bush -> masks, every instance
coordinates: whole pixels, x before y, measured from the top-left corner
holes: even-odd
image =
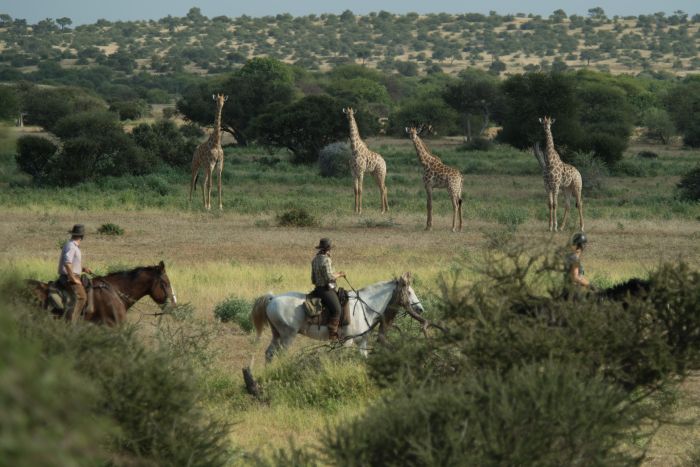
[[[464,143],[459,149],[465,151],[490,151],[493,147],[493,142],[486,138],[480,137],[476,137],[471,140]]]
[[[594,195],[602,193],[605,189],[606,181],[608,174],[608,170],[604,161],[596,157],[591,153],[578,152],[573,154],[571,158],[571,163],[581,172],[583,187],[583,193],[586,195]]]
[[[124,234],[124,229],[118,225],[113,223],[107,223],[102,225],[97,229],[98,234],[112,236],[120,236]]]
[[[57,150],[57,146],[49,140],[43,137],[27,135],[20,137],[17,141],[17,152],[15,156],[17,164],[21,170],[30,175],[36,180],[40,180],[45,177],[48,169]]]
[[[350,173],[350,160],[352,156],[352,151],[349,143],[343,142],[336,142],[328,145],[321,149],[319,153],[319,166],[320,174],[325,177],[347,177]]]
[[[198,136],[185,136],[191,133],[190,127],[181,131],[173,121],[164,119],[152,124],[141,124],[134,128],[131,135],[136,144],[147,152],[153,157],[161,160],[167,164],[174,167],[188,167],[198,142]]]
[[[657,153],[650,151],[640,151],[636,156],[637,158],[644,159],[655,159],[659,157]]]
[[[252,307],[252,303],[245,299],[234,296],[232,296],[217,305],[214,310],[214,316],[222,322],[228,322],[232,321],[239,325],[241,329],[247,332],[252,331],[253,327],[250,316],[250,314]]]
[[[259,379],[264,391],[264,395],[272,404],[302,408],[310,407],[334,410],[344,403],[367,400],[374,396],[375,388],[367,374],[367,370],[356,351],[328,355],[327,352],[317,351],[295,355],[282,356],[267,367]]]
[[[142,101],[119,101],[111,104],[109,108],[109,111],[117,113],[120,121],[129,120],[135,120],[140,118],[148,111],[148,105]]]
[[[318,225],[318,221],[304,208],[293,207],[277,215],[277,223],[279,226],[300,227],[312,227]]]
[[[637,465],[633,450],[622,450],[618,447],[635,434],[628,428],[642,422],[644,413],[638,405],[626,404],[626,393],[612,388],[600,377],[590,378],[565,365],[549,362],[527,365],[505,373],[493,369],[472,373],[450,383],[443,382],[403,388],[392,398],[375,405],[359,418],[337,428],[331,439],[324,442],[329,464],[354,466],[373,465],[573,465],[576,459],[585,459],[598,465]]]
[[[583,145],[585,149],[594,153],[596,158],[600,159],[608,166],[612,166],[621,161],[624,151],[628,147],[628,142],[627,138],[622,138],[618,136],[604,133],[596,133],[594,134],[589,134],[585,137],[585,141]]]
[[[108,463],[110,457],[105,445],[110,435],[114,434],[113,426],[106,417],[95,414],[99,399],[98,387],[89,378],[74,369],[71,360],[64,355],[52,355],[42,352],[40,343],[23,335],[12,317],[12,312],[31,313],[26,307],[14,308],[4,297],[0,304],[0,362],[0,411],[2,415],[3,440],[0,444],[0,458],[4,465],[29,466],[99,465]]]
[[[136,327],[105,328],[88,325],[66,326],[65,322],[54,320],[41,314],[23,319],[22,330],[24,337],[40,343],[42,356],[69,359],[77,373],[90,382],[97,390],[97,402],[89,406],[93,416],[106,417],[114,423],[119,430],[105,444],[110,452],[110,459],[118,459],[131,465],[223,465],[230,459],[229,430],[227,425],[212,418],[201,405],[201,392],[195,370],[187,359],[179,358],[168,348],[144,345],[138,336]],[[60,392],[60,398],[70,397],[70,393]],[[68,438],[61,432],[64,444]]]
[[[682,177],[681,181],[677,185],[682,199],[690,201],[700,201],[700,166],[698,166]]]

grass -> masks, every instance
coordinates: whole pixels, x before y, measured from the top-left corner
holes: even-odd
[[[66,188],[34,188],[18,175],[11,151],[14,130],[6,130],[0,134],[0,234],[8,240],[0,251],[0,278],[20,270],[23,277],[47,279],[54,277],[61,242],[72,224],[85,223],[88,232],[82,246],[85,263],[98,273],[164,262],[180,302],[192,304],[194,318],[222,328],[211,343],[218,351],[206,383],[211,386],[207,406],[237,423],[230,434],[236,445],[251,453],[264,443],[269,449],[285,446],[290,436],[299,444],[315,443],[328,428],[361,412],[378,394],[370,390],[357,398],[336,397],[332,410],[295,405],[298,398],[290,388],[269,405],[255,403],[243,393],[241,369],[254,359],[254,373],[262,382],[275,370],[262,368],[269,333],[258,344],[235,323],[215,323],[214,308],[232,295],[248,302],[268,291],[310,290],[308,268],[318,237],[331,236],[335,243],[334,264],[346,272],[353,286],[360,287],[412,270],[416,292],[429,305],[433,300],[437,276],[482,251],[493,232],[512,231],[515,238],[561,246],[575,229],[553,235],[546,231],[547,213],[542,178],[533,155],[499,146],[492,151],[467,153],[456,150],[459,143],[446,139],[427,142],[446,162],[466,172],[464,188],[464,230],[458,234],[450,233],[451,209],[445,190],[435,190],[433,231],[425,232],[425,197],[415,153],[407,140],[371,139],[368,145],[383,154],[388,163],[389,214],[381,215],[378,190],[371,177],[365,180],[363,216],[352,215],[353,198],[350,180],[321,179],[314,167],[292,165],[284,153],[270,155],[256,148],[227,149],[224,183],[224,211],[203,212],[200,195],[187,203],[188,173],[169,170],[145,177],[113,179]],[[603,285],[646,274],[663,261],[683,257],[692,267],[700,266],[700,205],[680,202],[675,197],[675,186],[681,173],[695,165],[700,152],[652,147],[660,158],[649,162],[633,157],[645,145],[629,149],[625,162],[639,168],[640,176],[620,175],[608,177],[605,194],[585,200],[586,230],[592,242],[585,255],[586,270],[596,284]],[[319,222],[314,227],[277,227],[276,214],[301,205]],[[159,309],[146,298],[129,313],[130,321],[156,325],[157,318],[147,315]],[[349,360],[332,369],[331,373],[360,378],[361,363]],[[98,226],[113,222],[125,230],[122,236],[97,236]],[[292,350],[292,356],[318,343],[299,337]],[[674,435],[667,435],[658,451],[675,453]]]

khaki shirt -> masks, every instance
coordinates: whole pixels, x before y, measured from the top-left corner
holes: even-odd
[[[312,261],[312,267],[311,280],[314,285],[318,287],[324,287],[330,284],[335,285],[335,281],[331,259],[328,255],[322,254],[317,254]]]
[[[64,244],[59,261],[58,272],[59,275],[67,275],[67,271],[65,267],[66,264],[71,264],[71,267],[74,274],[79,275],[82,273],[81,251],[77,243],[73,240],[69,240]]]

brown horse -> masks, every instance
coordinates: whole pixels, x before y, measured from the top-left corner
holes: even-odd
[[[92,282],[93,292],[93,312],[84,315],[84,319],[91,322],[115,325],[123,322],[126,318],[126,312],[141,298],[148,295],[159,305],[176,304],[176,297],[165,270],[165,266],[162,260],[157,266],[140,267],[127,271],[116,272],[100,277],[95,277]],[[64,311],[53,307],[48,296],[49,287],[48,283],[30,280],[30,285],[34,294],[39,300],[43,308],[49,310],[58,316],[63,316]]]

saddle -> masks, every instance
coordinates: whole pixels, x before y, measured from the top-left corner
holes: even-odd
[[[75,299],[64,283],[60,280],[48,282],[47,287],[47,304],[60,314],[65,314],[69,308],[73,306]],[[81,310],[81,314],[90,315],[94,309],[94,288],[92,279],[86,275],[81,275],[81,282],[86,291],[87,297],[87,301],[83,310]]]
[[[312,292],[306,295],[304,304],[307,317],[307,322],[309,325],[326,326],[330,317],[330,312],[324,307],[320,298],[315,296]],[[349,297],[346,290],[342,288],[338,288],[337,293],[341,306],[340,326],[345,326],[349,325],[351,320],[349,304]]]

